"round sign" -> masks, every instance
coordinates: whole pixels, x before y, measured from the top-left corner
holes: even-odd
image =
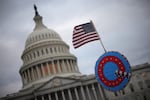
[[[125,56],[124,56],[118,52],[110,51],[111,52],[107,52],[102,55],[97,61],[95,67],[95,72],[96,78],[101,85],[106,89],[112,91],[117,91],[122,89],[126,86],[130,79],[131,75],[131,68],[129,63]]]

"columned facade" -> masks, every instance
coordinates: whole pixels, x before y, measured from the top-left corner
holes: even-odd
[[[44,77],[50,77],[55,75],[59,75],[71,73],[78,73],[76,72],[80,73],[79,72],[78,68],[74,68],[77,67],[75,63],[75,59],[67,59],[63,58],[65,59],[54,60],[46,62],[41,63],[33,66],[27,66],[30,68],[25,69],[27,68],[23,69],[22,67],[23,71],[21,73],[23,84],[25,85],[35,81]]]
[[[102,99],[101,90],[99,87],[98,89],[99,85],[96,81],[95,83],[91,83],[87,84],[79,85],[73,87],[60,89],[56,91],[54,90],[55,91],[51,91],[46,94],[38,93],[38,95],[30,99],[31,100],[105,100],[103,97]],[[61,85],[60,88],[62,88]],[[39,95],[40,94],[42,95]]]

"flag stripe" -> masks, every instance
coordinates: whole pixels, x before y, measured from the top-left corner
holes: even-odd
[[[74,30],[74,34],[77,34],[81,32],[84,32],[84,29],[77,29],[79,30]]]
[[[82,33],[76,34],[73,35],[73,39],[74,39],[81,36],[85,34],[85,32],[80,32]]]
[[[77,48],[89,42],[96,41],[94,40],[99,40],[101,38],[95,38],[97,39],[88,40],[81,43],[77,45],[74,45],[74,48]]]
[[[74,29],[77,29],[75,30],[80,29],[82,28],[82,25],[77,25],[79,26],[75,26]]]
[[[78,41],[76,40],[80,41],[80,39],[83,39],[90,36],[97,36],[97,33],[95,32],[91,32],[91,33],[80,35],[79,35],[75,37],[73,37],[73,42]]]
[[[93,41],[101,39],[100,38],[94,27],[94,25],[90,22],[91,23],[87,23],[75,26],[74,29],[73,34],[73,38],[72,39],[74,40],[72,40],[74,48],[77,48],[87,43]]]
[[[98,39],[100,38],[96,36],[91,36],[91,35],[88,37],[86,37],[80,40],[73,42],[73,45],[76,45],[88,40],[89,38],[89,40],[97,38]]]

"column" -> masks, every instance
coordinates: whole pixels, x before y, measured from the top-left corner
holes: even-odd
[[[49,93],[48,96],[49,100],[51,100],[51,97]]]
[[[24,71],[25,77],[25,84],[29,83],[28,82],[28,79],[26,71]]]
[[[31,81],[33,81],[32,72],[31,67],[29,70]]]
[[[69,99],[70,100],[72,100],[72,96],[70,90],[71,89],[68,89]]]
[[[62,60],[62,64],[64,72],[67,72],[66,65],[65,67],[64,60]]]
[[[42,100],[44,100],[44,96],[41,96]]]
[[[76,60],[74,60],[75,68],[78,73],[79,71]]]
[[[37,97],[35,97],[35,100],[37,100]]]
[[[75,60],[72,60],[72,64],[74,72],[76,72],[74,61]]]
[[[21,73],[21,78],[24,86],[24,75],[25,74]]]
[[[32,60],[34,56],[33,57],[33,53],[31,53],[30,56],[31,60]]]
[[[81,91],[83,98],[83,100],[86,100],[84,91],[82,85],[81,87]]]
[[[41,77],[38,66],[36,66],[36,69],[38,78],[40,78]]]
[[[86,92],[87,90],[89,100],[92,100],[89,90],[88,86],[84,86],[86,87]]]
[[[68,60],[66,60],[67,66],[69,70],[70,73],[71,71],[71,67],[70,69],[71,65],[70,67]]]
[[[73,60],[75,70],[77,71],[75,72],[79,72],[79,69],[78,68],[75,60]]]
[[[79,96],[77,90],[77,88],[74,88],[75,92],[75,93],[77,100],[79,100]]]
[[[66,61],[64,58],[64,65],[68,73],[69,72],[70,72]]]
[[[35,80],[35,75],[34,74],[33,67],[31,68],[32,76],[33,80]]]
[[[41,64],[42,74],[43,72],[43,78],[45,76],[45,72],[43,64]]]
[[[92,83],[92,89],[96,100],[98,100],[95,89],[94,85]]]
[[[24,76],[24,84],[27,84],[27,77],[25,71],[23,72]]]
[[[47,61],[46,66],[48,70],[48,75],[51,75],[49,65]]]
[[[54,61],[50,61],[52,62],[52,65],[53,73],[56,74],[56,70],[54,65]]]
[[[30,83],[31,79],[29,70],[28,68],[27,73],[29,80]]]
[[[75,60],[72,60],[72,64],[75,72],[76,72],[76,67],[74,61]]]
[[[55,93],[55,96],[56,100],[58,100],[58,96],[56,91]]]
[[[102,100],[105,100],[105,98],[103,94],[102,88],[101,88],[100,84],[96,83],[98,84],[98,89],[99,89]]]
[[[38,78],[38,75],[36,74],[38,74],[36,70],[36,66],[35,65],[33,69],[35,80],[39,79]]]
[[[70,62],[73,72],[74,72],[74,67],[71,59]]]
[[[61,92],[62,94],[63,100],[66,100],[65,97],[63,89]]]
[[[57,64],[58,72],[61,73],[60,64],[59,65],[59,60],[56,61]]]

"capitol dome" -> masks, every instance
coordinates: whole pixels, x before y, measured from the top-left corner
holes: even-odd
[[[23,64],[20,69],[20,73],[22,80],[23,85],[23,89],[26,89],[34,85],[40,84],[47,81],[56,76],[60,76],[64,77],[80,75],[80,73],[77,64],[77,59],[74,55],[70,53],[69,48],[69,47],[61,38],[58,33],[53,30],[48,28],[43,24],[42,19],[42,18],[37,11],[36,5],[35,7],[35,14],[34,19],[35,23],[35,27],[33,31],[28,37],[25,44],[25,48],[23,52],[21,57],[23,62]]]
[[[33,45],[46,41],[62,41],[62,40],[58,34],[59,33],[57,33],[53,30],[52,29],[48,29],[42,22],[42,17],[39,15],[38,15],[34,17],[34,20],[36,25],[33,32],[30,34],[26,41],[25,47],[27,48],[32,46]]]

